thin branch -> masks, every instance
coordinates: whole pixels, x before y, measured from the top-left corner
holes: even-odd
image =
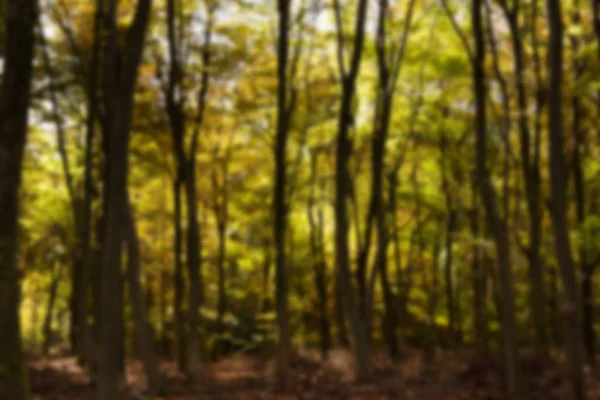
[[[340,76],[343,82],[347,78],[346,69],[344,59],[345,48],[343,26],[342,22],[341,9],[340,5],[339,0],[333,0],[333,4],[337,36],[337,53],[338,65]]]
[[[448,0],[441,0],[441,3],[445,12],[449,19],[456,33],[459,37],[468,56],[470,60],[474,59],[473,51],[465,33],[459,25],[453,13],[448,4]]]
[[[65,133],[64,122],[61,115],[60,110],[56,87],[56,77],[55,70],[51,62],[48,50],[48,45],[43,30],[42,22],[38,21],[38,37],[41,49],[44,67],[50,83],[50,89],[49,94],[52,110],[52,115],[56,128],[58,147],[64,174],[73,214],[74,220],[78,230],[80,229],[75,197],[75,192],[72,174],[70,169],[68,155],[66,148]]]
[[[392,79],[390,83],[391,87],[391,92],[394,92],[396,89],[400,74],[402,63],[404,59],[406,49],[412,20],[414,12],[414,6],[417,0],[410,0],[408,7],[407,12],[404,23],[404,28],[401,37],[400,42],[400,46],[393,60],[391,67],[392,75]]]
[[[192,136],[189,159],[192,164],[195,160],[198,144],[199,131],[203,122],[206,107],[206,103],[210,80],[211,44],[214,25],[214,15],[216,10],[216,6],[208,6],[208,18],[204,34],[204,43],[201,56],[203,69],[201,79],[201,87],[198,94],[198,108],[193,135]]]

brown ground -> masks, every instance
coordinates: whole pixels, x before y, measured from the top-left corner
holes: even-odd
[[[206,367],[201,385],[191,384],[175,371],[174,365],[167,363],[162,365],[167,378],[165,394],[157,399],[166,400],[319,400],[329,399],[352,400],[398,399],[405,400],[501,400],[506,399],[501,358],[473,355],[464,351],[439,352],[432,363],[424,363],[420,352],[412,352],[400,364],[394,365],[382,358],[374,356],[374,368],[372,380],[361,384],[352,382],[351,356],[345,351],[337,350],[332,352],[327,363],[317,362],[312,354],[300,355],[294,363],[289,394],[284,396],[274,394],[272,381],[273,371],[272,363],[259,356],[236,356]],[[93,399],[93,386],[72,357],[57,357],[49,359],[30,358],[30,377],[35,400],[58,400]],[[570,398],[559,366],[554,362],[543,363],[529,359],[523,362],[521,375],[524,379],[523,400],[560,400]],[[132,361],[127,368],[127,379],[126,398],[134,400],[145,400],[142,389],[144,385],[140,365]],[[598,371],[586,370],[590,400],[600,400],[600,375]]]

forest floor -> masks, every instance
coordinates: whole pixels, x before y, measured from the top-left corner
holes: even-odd
[[[425,362],[422,352],[410,351],[402,362],[393,365],[382,356],[374,356],[374,366],[371,379],[364,383],[355,383],[352,379],[351,355],[347,351],[334,350],[326,362],[320,362],[315,355],[307,353],[297,357],[292,366],[290,387],[287,395],[275,395],[273,388],[273,363],[259,355],[246,355],[234,356],[218,362],[206,365],[201,385],[191,383],[177,373],[173,364],[165,362],[162,367],[166,377],[165,394],[155,400],[319,400],[330,399],[353,400],[398,399],[403,400],[505,400],[506,396],[501,357],[488,355],[484,356],[467,351],[438,351],[433,360]],[[58,400],[93,399],[94,388],[73,357],[42,358],[30,357],[29,368],[34,400]],[[562,369],[556,361],[544,362],[529,358],[523,361],[521,374],[524,398],[528,400],[559,400],[568,398],[568,387],[563,377]],[[127,376],[126,399],[144,400],[142,370],[138,362],[129,362],[127,366]],[[587,369],[586,375],[590,400],[600,400],[600,370]]]

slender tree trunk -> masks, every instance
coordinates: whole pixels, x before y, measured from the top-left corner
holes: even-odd
[[[271,242],[268,238],[263,241],[263,252],[264,256],[262,265],[263,281],[263,297],[261,307],[261,312],[265,313],[268,312],[271,307],[271,303],[269,294],[270,284],[269,286],[271,272],[272,256],[272,249]]]
[[[158,359],[154,349],[152,333],[147,318],[148,311],[140,282],[140,267],[141,261],[140,250],[140,246],[131,205],[128,202],[126,206],[127,210],[127,219],[125,223],[125,239],[127,243],[127,256],[128,260],[127,273],[127,280],[129,288],[129,296],[133,307],[135,336],[137,348],[143,364],[148,386],[148,394],[152,396],[158,394],[161,389],[162,383],[162,378],[158,363]]]
[[[458,333],[457,324],[456,306],[455,304],[454,293],[455,287],[452,268],[453,260],[453,238],[456,222],[456,211],[452,209],[449,212],[446,229],[445,250],[445,258],[444,269],[445,281],[446,299],[449,318],[449,326],[453,336]]]
[[[344,348],[350,347],[350,342],[348,337],[348,333],[346,325],[346,319],[345,315],[340,282],[339,274],[335,273],[335,285],[334,289],[335,293],[335,315],[336,327],[338,344]]]
[[[331,346],[331,339],[329,315],[327,306],[328,302],[327,295],[327,261],[325,251],[325,221],[322,209],[319,209],[317,218],[318,222],[318,239],[319,247],[318,249],[320,260],[317,271],[316,280],[317,287],[319,298],[320,328],[321,344],[321,350],[324,359],[327,358],[327,353]]]
[[[43,328],[44,337],[43,348],[43,354],[48,355],[49,350],[52,337],[52,328],[51,330],[52,320],[60,275],[61,275],[62,263],[60,262],[56,262],[51,273],[52,275],[49,291],[47,308]]]
[[[17,245],[19,192],[21,181],[23,156],[26,140],[34,42],[34,31],[37,19],[37,0],[11,0],[6,2],[4,11],[5,40],[2,87],[0,94],[0,296],[0,331],[2,335],[0,342],[0,398],[15,400],[29,400],[30,396],[27,372],[22,351],[19,313],[20,295],[19,279],[20,275],[17,259]]]
[[[275,292],[278,334],[276,379],[278,387],[283,391],[287,390],[290,358],[290,334],[289,329],[286,257],[285,244],[286,240],[287,205],[286,194],[287,172],[286,153],[289,125],[289,108],[287,74],[289,43],[289,32],[290,4],[289,0],[277,0],[279,18],[277,75],[278,73],[277,108],[277,126],[275,150],[275,168],[273,200],[274,209],[273,235],[275,247]]]
[[[514,306],[513,281],[510,259],[510,248],[506,226],[498,214],[496,194],[490,180],[490,176],[487,164],[487,150],[486,89],[484,68],[485,56],[485,43],[483,29],[482,8],[483,0],[472,0],[472,18],[473,34],[475,38],[475,50],[472,61],[473,81],[476,103],[476,175],[488,222],[495,239],[499,278],[502,295],[502,328],[504,343],[504,348],[509,394],[511,398],[516,399],[519,392],[518,375],[518,355],[516,339],[516,327]]]
[[[218,289],[217,312],[217,337],[214,343],[213,350],[213,360],[216,360],[222,354],[225,344],[223,334],[225,329],[224,324],[224,320],[227,304],[227,300],[225,284],[225,266],[227,246],[226,229],[227,229],[226,218],[221,215],[220,207],[215,207],[215,216],[217,220],[218,230],[218,250],[217,259]]]
[[[549,51],[548,56],[549,82],[548,90],[549,108],[549,128],[550,138],[549,143],[551,190],[551,212],[553,224],[556,257],[563,283],[563,303],[562,312],[564,320],[566,348],[573,399],[582,400],[586,398],[582,369],[583,363],[583,338],[581,326],[580,305],[575,267],[572,257],[568,223],[566,214],[567,204],[566,196],[568,175],[564,156],[563,135],[562,101],[563,59],[563,28],[560,2],[556,0],[547,0],[548,22],[550,29]]]
[[[584,150],[585,142],[585,129],[582,125],[583,110],[581,97],[575,92],[571,97],[572,118],[571,125],[575,141],[571,160],[572,164],[577,226],[580,234],[580,239],[578,249],[580,270],[582,275],[581,286],[581,301],[583,314],[582,318],[584,343],[587,359],[591,363],[595,363],[595,341],[592,284],[594,268],[589,252],[584,246],[591,240],[584,229],[587,210],[587,200],[585,194]],[[584,67],[578,57],[581,42],[577,36],[572,36],[570,40],[572,48],[572,58],[573,81],[578,82],[584,72]],[[572,22],[578,26],[581,22],[580,6],[579,0],[575,0],[572,7]]]
[[[190,283],[190,287],[188,295],[188,324],[186,358],[186,372],[191,377],[198,378],[200,373],[200,340],[199,336],[200,316],[200,308],[203,301],[203,285],[200,226],[198,219],[196,169],[196,163],[199,131],[203,123],[209,81],[210,47],[214,7],[209,7],[209,14],[204,33],[204,44],[201,54],[203,69],[200,79],[201,85],[198,95],[198,112],[188,155],[185,154],[185,142],[186,122],[182,96],[184,72],[182,66],[179,44],[176,40],[175,27],[175,0],[167,0],[168,43],[170,59],[170,65],[168,87],[166,91],[167,109],[172,130],[173,150],[177,160],[178,178],[184,177],[182,182],[185,192],[185,197],[187,212],[187,238],[186,245],[188,278]]]
[[[582,293],[583,329],[584,342],[588,357],[588,359],[591,363],[595,363],[595,348],[596,336],[594,326],[594,311],[592,275],[584,271],[582,276],[581,289]]]
[[[551,317],[551,328],[553,343],[556,345],[562,345],[562,338],[559,326],[560,326],[559,318],[558,299],[559,294],[558,283],[558,276],[556,268],[551,268],[550,271],[549,294],[548,303],[549,313]]]
[[[326,265],[324,234],[324,217],[321,209],[318,210],[317,218],[315,220],[315,206],[316,200],[315,191],[317,172],[317,155],[311,152],[310,189],[307,212],[310,230],[310,243],[314,276],[314,282],[317,289],[317,300],[319,316],[319,330],[321,357],[325,361],[330,347],[330,330],[327,309],[327,298]]]
[[[87,91],[87,112],[85,144],[84,179],[84,191],[82,209],[82,235],[81,240],[83,261],[79,296],[79,318],[77,322],[81,333],[80,347],[78,351],[80,358],[80,362],[92,363],[94,358],[94,351],[95,345],[93,336],[92,327],[88,322],[89,316],[92,315],[90,296],[92,283],[92,270],[94,266],[92,258],[92,227],[93,167],[93,158],[94,136],[97,117],[97,93],[99,69],[100,42],[102,7],[102,0],[96,0],[96,11],[94,23],[92,58],[90,62],[90,74]]]
[[[83,358],[83,327],[78,323],[82,318],[82,299],[79,297],[83,294],[81,284],[82,284],[83,266],[81,237],[84,235],[80,210],[77,203],[77,197],[74,186],[74,180],[72,175],[67,151],[64,124],[58,100],[55,71],[51,62],[47,43],[41,22],[38,26],[38,39],[41,49],[44,68],[49,79],[50,87],[49,98],[51,106],[51,115],[56,128],[58,151],[60,157],[71,208],[74,225],[75,240],[72,250],[72,272],[71,276],[72,286],[70,302],[70,339],[72,352]]]
[[[168,330],[167,317],[167,295],[169,287],[168,283],[169,279],[168,271],[164,270],[160,274],[160,298],[159,313],[160,335],[160,353],[164,355],[166,348],[166,344],[168,341],[167,334]]]
[[[487,274],[484,270],[484,264],[482,263],[481,250],[478,241],[480,234],[479,225],[480,215],[477,194],[476,179],[472,178],[472,206],[470,220],[471,235],[473,240],[471,261],[472,271],[473,295],[473,318],[475,339],[479,348],[486,349],[488,345],[487,314],[487,299],[485,291],[487,280]]]
[[[435,320],[438,301],[438,291],[439,281],[438,277],[439,271],[439,254],[441,245],[439,236],[437,236],[432,247],[432,255],[431,284],[429,289],[428,314],[427,331],[424,356],[426,362],[430,362],[434,360],[435,356],[435,350],[438,341],[437,328]]]
[[[356,18],[354,49],[351,60],[350,70],[346,72],[343,56],[339,57],[342,88],[342,96],[338,122],[338,133],[336,147],[335,214],[335,242],[337,269],[342,297],[346,315],[349,319],[353,340],[353,345],[357,366],[357,379],[362,380],[366,379],[369,368],[369,347],[366,321],[361,317],[360,308],[356,300],[350,267],[349,245],[348,240],[349,226],[347,206],[347,199],[350,192],[350,178],[348,168],[348,163],[351,153],[349,131],[354,119],[352,115],[352,101],[355,94],[356,82],[361,62],[365,31],[367,8],[366,0],[359,1]],[[340,9],[339,0],[335,0],[335,5],[338,24],[338,34],[342,35],[339,19]],[[343,53],[343,40],[338,41],[338,52]]]
[[[442,173],[442,189],[444,193],[447,212],[446,232],[445,243],[445,257],[444,270],[445,284],[446,300],[449,322],[449,328],[453,336],[457,333],[456,318],[456,311],[454,295],[454,287],[452,266],[453,260],[453,237],[456,227],[457,211],[455,210],[451,186],[449,177],[450,169],[447,152],[448,140],[445,132],[442,129],[440,141],[440,149],[441,155],[440,166]]]
[[[519,26],[519,16],[520,4],[516,1],[511,8],[503,2],[503,9],[507,19],[512,41],[515,78],[519,111],[518,120],[522,176],[524,180],[529,222],[529,244],[527,248],[527,255],[529,263],[529,274],[531,285],[531,291],[530,296],[534,325],[536,352],[545,358],[548,351],[548,340],[546,330],[543,283],[540,252],[541,240],[541,209],[539,173],[539,158],[536,152],[532,161],[532,149],[530,135],[528,112],[529,108],[525,86],[525,72],[524,55],[521,30]]]
[[[187,334],[187,362],[186,366],[188,375],[195,378],[199,377],[200,373],[200,339],[199,335],[200,319],[200,309],[203,298],[203,291],[202,276],[200,270],[200,264],[201,260],[200,255],[200,237],[197,204],[195,170],[195,157],[191,158],[186,171],[186,178],[185,182],[188,226],[187,249],[187,258],[188,278],[190,282],[190,287],[188,295],[188,324],[189,330]]]
[[[186,360],[185,322],[183,301],[185,296],[183,271],[182,250],[182,228],[181,224],[182,216],[181,210],[182,206],[181,193],[181,177],[176,177],[174,184],[174,226],[175,230],[174,237],[174,256],[175,260],[174,283],[174,302],[173,306],[174,314],[174,325],[175,335],[173,339],[173,348],[178,370],[181,372],[185,372]]]
[[[398,171],[392,171],[388,176],[388,190],[389,216],[391,227],[391,235],[388,240],[391,240],[393,244],[393,260],[396,273],[396,286],[398,290],[402,290],[403,288],[401,277],[401,272],[402,264],[401,259],[400,236],[400,231],[396,215],[398,205],[397,202],[398,178]],[[401,291],[392,298],[394,303],[395,323],[396,327],[394,328],[395,332],[398,331],[399,323],[405,323],[404,319],[403,308],[398,306],[403,304],[402,300],[404,295]],[[400,349],[398,349],[398,357],[400,357],[401,353]],[[396,335],[396,341],[398,338]]]
[[[600,57],[600,0],[589,0],[591,1],[592,9],[592,18],[595,36],[599,46],[597,52],[598,50],[598,54]]]

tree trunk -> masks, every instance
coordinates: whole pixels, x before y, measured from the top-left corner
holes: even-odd
[[[522,176],[524,181],[529,221],[529,244],[527,248],[527,253],[529,264],[529,274],[531,286],[530,300],[534,323],[536,352],[544,358],[548,352],[548,340],[546,330],[543,283],[540,254],[541,236],[541,209],[539,171],[539,159],[536,152],[533,160],[531,160],[532,149],[530,135],[528,113],[529,108],[525,84],[525,71],[524,56],[521,30],[519,26],[519,6],[517,2],[510,8],[504,3],[503,9],[507,19],[512,41],[515,78],[519,111],[518,120]]]
[[[227,244],[226,231],[227,227],[225,218],[223,218],[217,208],[215,214],[218,226],[218,249],[217,262],[218,284],[217,317],[217,337],[215,340],[213,348],[213,360],[216,360],[220,356],[223,351],[225,342],[223,336],[225,328],[224,325],[224,318],[227,304],[227,300],[225,284],[225,272],[226,250]]]
[[[435,240],[432,249],[432,257],[433,255],[431,275],[432,273],[431,284],[429,290],[428,313],[427,334],[425,340],[425,348],[424,357],[426,362],[430,362],[434,360],[435,356],[435,350],[438,341],[437,328],[435,320],[438,300],[438,289],[439,281],[438,277],[439,271],[439,256],[441,240],[438,235]]]
[[[441,154],[440,167],[442,174],[442,189],[444,193],[447,212],[446,234],[445,241],[445,256],[444,271],[445,283],[446,301],[449,323],[449,329],[453,336],[457,333],[456,318],[456,310],[454,296],[454,288],[452,267],[453,259],[453,237],[456,227],[457,211],[455,210],[454,203],[452,196],[452,189],[450,185],[448,156],[447,152],[448,140],[445,132],[442,129],[440,140],[440,150]]]
[[[174,283],[174,302],[173,306],[174,314],[174,330],[173,347],[175,360],[179,371],[184,373],[186,364],[186,349],[183,300],[185,296],[184,278],[183,275],[182,246],[181,205],[181,177],[176,177],[174,184],[174,256],[175,260]]]
[[[48,302],[43,328],[44,337],[43,348],[43,354],[48,355],[50,345],[52,338],[52,331],[51,326],[57,292],[62,266],[62,262],[56,262],[51,272],[52,276],[50,285],[48,293]]]
[[[111,0],[107,12],[107,42],[104,60],[106,88],[104,92],[106,97],[108,152],[106,162],[108,182],[110,196],[106,199],[106,207],[105,224],[102,239],[102,318],[97,396],[97,400],[114,400],[119,398],[119,354],[120,330],[119,312],[123,307],[119,297],[115,295],[120,288],[121,273],[120,269],[121,247],[124,237],[125,222],[128,216],[127,206],[128,149],[133,106],[133,98],[138,68],[141,58],[146,29],[149,19],[152,0],[138,0],[134,19],[131,26],[125,50],[127,57],[121,64],[117,75],[118,53],[116,19],[117,7],[116,0]]]
[[[350,267],[349,245],[348,240],[349,226],[347,206],[347,200],[350,190],[348,164],[351,153],[349,131],[354,119],[352,112],[352,102],[354,97],[364,42],[367,8],[367,0],[360,0],[357,11],[355,31],[355,42],[349,71],[345,72],[343,57],[340,57],[340,67],[342,86],[342,96],[338,122],[338,131],[336,147],[335,210],[335,243],[337,267],[342,298],[346,315],[349,319],[353,338],[353,345],[357,367],[357,379],[362,380],[367,378],[369,367],[369,346],[366,322],[361,316],[360,309],[355,296]],[[344,52],[342,39],[338,44],[340,52]],[[339,1],[336,0],[336,8],[339,14]],[[341,36],[341,26],[338,26],[338,32]]]
[[[481,250],[478,242],[480,233],[479,228],[479,224],[480,216],[477,195],[476,180],[473,178],[472,191],[472,203],[470,227],[473,242],[471,263],[472,269],[473,297],[473,319],[475,338],[478,348],[486,349],[488,345],[487,312],[487,297],[485,292],[487,280],[487,274],[484,270],[484,264],[482,263]]]
[[[445,280],[446,300],[449,318],[449,327],[453,337],[457,334],[457,322],[456,309],[454,295],[454,283],[452,267],[453,257],[453,238],[455,227],[456,214],[455,210],[449,210],[449,213],[446,230],[445,249],[445,256],[444,270]]]
[[[326,264],[324,229],[324,218],[322,209],[318,209],[318,214],[315,221],[315,202],[316,204],[315,189],[316,183],[318,155],[311,151],[311,163],[309,188],[310,192],[308,202],[307,212],[310,230],[310,243],[314,276],[314,281],[317,292],[317,306],[319,314],[319,330],[321,357],[325,361],[330,347],[330,327],[327,310],[327,299]]]
[[[346,325],[346,319],[345,315],[340,282],[339,274],[335,273],[335,285],[334,289],[335,293],[335,318],[337,330],[337,339],[339,345],[345,348],[350,347],[350,342],[348,337],[348,333]]]
[[[96,14],[94,20],[94,25],[92,58],[90,62],[90,74],[87,92],[87,112],[85,145],[84,178],[84,192],[82,210],[82,235],[81,239],[82,251],[82,267],[81,282],[79,283],[80,291],[78,298],[80,302],[78,326],[81,333],[80,347],[78,351],[80,358],[80,362],[92,363],[94,358],[94,350],[95,346],[92,329],[88,322],[88,318],[92,314],[90,297],[92,282],[92,270],[94,266],[92,258],[92,208],[93,186],[93,159],[94,135],[97,117],[97,93],[99,68],[101,20],[102,12],[102,0],[96,0]]]
[[[143,364],[148,386],[148,394],[152,396],[157,395],[161,389],[162,383],[162,378],[158,363],[158,359],[154,349],[152,333],[147,318],[148,311],[140,282],[140,267],[141,261],[140,250],[140,246],[131,205],[127,202],[127,217],[125,229],[125,239],[127,243],[127,256],[128,260],[127,273],[127,280],[129,287],[130,302],[132,302],[134,318],[134,326],[137,348]]]
[[[198,378],[200,373],[200,341],[199,336],[200,316],[199,312],[203,299],[203,283],[201,259],[201,238],[198,217],[196,175],[196,158],[199,130],[203,121],[206,102],[206,95],[208,90],[210,53],[209,49],[212,25],[212,10],[206,25],[204,44],[201,55],[203,66],[203,71],[201,75],[201,86],[198,97],[198,113],[194,131],[192,136],[188,157],[185,153],[185,139],[186,125],[182,91],[184,74],[180,57],[179,44],[176,40],[175,27],[175,0],[167,0],[168,41],[170,64],[168,87],[166,91],[167,107],[172,132],[173,150],[177,163],[177,180],[183,178],[182,183],[185,189],[187,212],[187,267],[190,286],[188,297],[188,324],[186,358],[186,372],[191,377]]]
[[[594,326],[594,315],[593,288],[593,284],[592,275],[584,270],[581,283],[582,299],[583,321],[583,332],[585,348],[587,352],[588,359],[591,363],[595,363],[595,348],[596,336]]]
[[[273,197],[274,210],[273,233],[275,248],[275,269],[276,277],[275,282],[278,336],[276,377],[277,385],[283,391],[287,390],[290,358],[290,334],[289,330],[287,277],[285,245],[286,241],[287,204],[286,193],[287,174],[286,153],[289,125],[289,118],[291,110],[288,97],[287,69],[288,61],[290,4],[289,0],[277,0],[279,20],[277,54],[277,70],[278,78],[277,101],[277,125],[275,149],[275,163]]]
[[[22,164],[27,132],[29,97],[31,83],[34,40],[34,30],[37,19],[37,0],[9,0],[5,6],[5,42],[2,87],[0,95],[0,300],[0,331],[2,335],[0,342],[0,398],[15,400],[26,400],[30,398],[28,379],[22,351],[19,313],[20,295],[19,279],[20,273],[17,261],[17,245],[19,192],[21,181]]]
[[[55,71],[51,62],[43,26],[40,22],[38,26],[38,39],[41,50],[44,68],[50,84],[49,98],[51,106],[51,116],[56,128],[58,151],[60,157],[73,218],[75,239],[72,251],[72,283],[70,303],[70,339],[72,352],[83,359],[83,341],[84,331],[83,326],[79,323],[82,319],[82,301],[81,296],[85,294],[82,290],[83,263],[81,238],[84,234],[80,211],[78,205],[67,151],[64,124],[58,100]]]
[[[203,297],[203,291],[202,276],[200,270],[200,241],[199,224],[197,214],[197,204],[195,170],[195,157],[192,157],[192,161],[188,165],[185,179],[188,226],[187,249],[187,258],[188,278],[190,281],[190,287],[188,297],[188,318],[189,330],[187,336],[187,374],[191,377],[198,378],[200,374],[200,340],[199,336],[200,318],[199,313]]]
[[[582,275],[581,290],[581,302],[583,313],[583,335],[587,361],[593,364],[595,360],[595,344],[592,284],[594,266],[589,253],[585,246],[591,240],[584,228],[587,211],[587,202],[585,190],[584,152],[585,140],[585,129],[582,125],[583,110],[581,97],[575,92],[571,96],[572,119],[571,123],[573,136],[575,140],[572,156],[572,164],[577,227],[579,231],[580,237],[578,249],[580,270]],[[572,58],[573,82],[579,81],[586,68],[578,58],[580,47],[580,39],[576,36],[572,36],[570,41],[572,46]],[[575,1],[572,10],[572,22],[578,26],[581,22],[581,16],[579,8],[579,1]]]
[[[272,249],[271,242],[268,238],[263,241],[263,256],[264,256],[262,264],[263,280],[263,297],[261,307],[261,313],[266,313],[270,311],[271,305],[270,297],[269,293],[271,293],[269,284],[270,280],[272,259]]]
[[[584,387],[584,379],[582,371],[583,361],[583,338],[581,326],[580,305],[575,267],[572,257],[568,225],[566,212],[567,206],[566,196],[568,175],[564,155],[563,137],[562,98],[561,88],[563,77],[563,28],[560,2],[556,0],[547,0],[548,18],[550,33],[548,61],[549,77],[548,95],[549,103],[549,130],[550,138],[549,143],[551,190],[551,211],[555,243],[555,253],[562,279],[563,287],[563,304],[562,311],[564,319],[565,337],[568,365],[574,400],[582,400],[586,398]]]
[[[560,326],[559,318],[558,299],[559,294],[558,283],[558,278],[556,268],[550,268],[550,272],[549,293],[548,303],[549,313],[551,317],[551,328],[553,343],[556,345],[562,345],[562,338],[559,326]]]
[[[487,165],[487,150],[486,89],[484,68],[485,58],[485,49],[482,14],[482,0],[472,0],[472,18],[473,34],[475,38],[475,51],[472,62],[473,86],[475,94],[476,106],[476,172],[478,184],[485,209],[488,223],[494,235],[502,296],[502,327],[509,396],[515,400],[518,396],[519,391],[518,378],[518,355],[516,339],[516,329],[513,288],[513,280],[509,254],[510,248],[506,226],[498,214],[496,194],[490,180],[490,175]]]

